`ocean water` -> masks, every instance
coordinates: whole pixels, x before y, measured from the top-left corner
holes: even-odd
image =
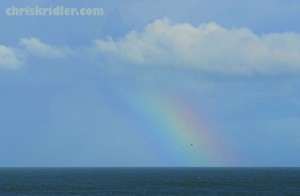
[[[84,195],[300,195],[300,168],[0,168],[0,195]]]

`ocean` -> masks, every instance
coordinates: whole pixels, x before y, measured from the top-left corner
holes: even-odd
[[[300,195],[300,168],[0,168],[0,195],[100,195]]]

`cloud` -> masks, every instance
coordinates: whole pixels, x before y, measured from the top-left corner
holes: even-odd
[[[70,48],[66,46],[62,47],[59,47],[43,43],[36,38],[22,38],[19,43],[20,44],[16,47],[12,47],[8,46],[0,45],[0,69],[17,69],[24,65],[29,58],[34,57],[45,59],[59,59],[64,58],[70,55],[75,54],[75,52],[70,49]]]
[[[22,59],[17,53],[15,49],[1,45],[0,46],[0,69],[16,69],[22,65],[23,64],[23,60]]]
[[[35,38],[22,38],[19,43],[19,44],[25,48],[25,51],[27,55],[31,56],[42,57],[40,58],[56,59],[63,58],[67,56],[73,52],[67,47],[58,47],[46,44],[41,42],[39,39]]]
[[[161,19],[147,25],[142,32],[131,31],[123,37],[117,40],[110,38],[106,40],[96,40],[93,45],[99,53],[112,59],[118,59],[132,64],[141,65],[183,67],[227,74],[238,74],[242,75],[261,74],[274,74],[283,73],[300,72],[300,34],[294,33],[274,33],[262,35],[258,35],[246,28],[233,28],[227,29],[222,27],[215,23],[206,23],[199,26],[195,27],[187,23],[176,24],[172,24],[166,19]]]

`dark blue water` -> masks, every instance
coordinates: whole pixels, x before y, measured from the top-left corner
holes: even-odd
[[[66,195],[70,194],[87,195],[300,195],[300,168],[2,168],[0,171],[0,195],[14,194],[43,195],[54,195],[59,194]]]

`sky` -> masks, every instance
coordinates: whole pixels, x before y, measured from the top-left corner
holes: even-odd
[[[295,0],[225,0],[221,1],[213,0],[88,0],[84,1],[74,0],[43,0],[37,1],[3,0],[0,4],[0,111],[0,167],[208,167],[293,167],[300,166],[300,77],[300,2]],[[5,9],[12,6],[18,7],[37,6],[43,7],[58,6],[81,8],[99,7],[104,9],[104,16],[5,16]]]

